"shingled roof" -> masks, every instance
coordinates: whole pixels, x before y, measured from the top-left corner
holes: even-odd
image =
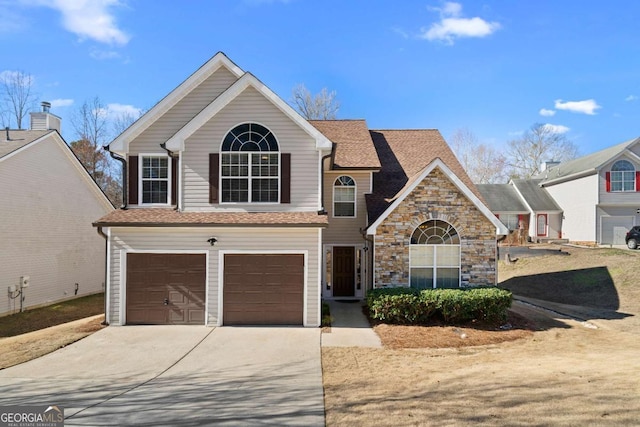
[[[374,221],[385,211],[397,194],[419,177],[421,172],[438,157],[482,202],[483,198],[468,176],[452,151],[438,130],[432,129],[417,129],[415,130],[371,130],[370,133],[379,158],[382,164],[380,171],[374,174],[373,183],[374,193],[367,196],[367,206],[370,223]]]
[[[476,184],[479,191],[483,196],[492,212],[528,212],[528,209],[522,201],[514,186],[510,184]]]
[[[93,226],[155,226],[159,227],[182,226],[194,226],[198,227],[213,226],[272,226],[295,227],[326,227],[328,223],[327,215],[321,215],[316,212],[180,212],[174,209],[166,208],[141,208],[139,209],[122,209],[113,211],[95,222]]]
[[[365,120],[360,119],[358,120],[310,120],[309,122],[330,140],[334,143],[334,147],[332,169],[379,169],[381,165],[379,160]]]
[[[47,134],[56,131],[52,130],[8,130],[9,137],[7,140],[7,131],[2,129],[0,136],[0,158],[1,158],[23,147]]]

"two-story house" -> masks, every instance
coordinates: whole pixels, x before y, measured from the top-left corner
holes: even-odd
[[[518,233],[518,224],[524,223],[524,233],[529,241],[567,240],[572,242],[594,245],[624,245],[626,232],[635,225],[640,223],[640,137],[564,163],[550,162],[545,164],[542,172],[529,180],[513,180],[508,184],[486,184],[477,186],[493,213],[497,215],[511,231],[510,242]]]
[[[2,292],[0,300],[0,316],[69,299],[103,292],[105,284],[105,241],[90,224],[98,217],[113,211],[114,207],[61,136],[61,119],[50,111],[50,104],[43,101],[43,111],[31,112],[30,130],[3,129],[0,138],[0,281]]]
[[[307,121],[253,75],[242,70],[219,52],[112,142],[108,149],[125,164],[127,205],[93,223],[108,236],[107,321],[112,324],[196,324],[217,325],[268,324],[319,325],[321,298],[362,298],[368,288],[386,286],[412,286],[422,288],[491,285],[496,284],[496,235],[509,232],[488,208],[437,130],[369,130],[364,120]]]

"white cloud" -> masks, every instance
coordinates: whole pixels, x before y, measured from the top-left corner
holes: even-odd
[[[129,115],[132,117],[137,119],[142,113],[142,109],[135,107],[131,105],[127,105],[116,103],[111,103],[107,105],[104,113],[110,118],[115,118],[119,117],[123,115]]]
[[[103,60],[116,59],[120,57],[120,53],[113,51],[107,51],[96,49],[92,49],[90,52],[90,56],[95,59],[99,60]]]
[[[556,112],[557,111],[553,110],[542,108],[541,110],[540,108],[539,115],[547,117],[554,116]]]
[[[63,26],[67,30],[78,35],[82,39],[91,39],[101,43],[123,45],[128,43],[130,36],[123,31],[117,26],[115,18],[111,10],[114,7],[121,6],[124,4],[119,0],[25,0],[24,3],[32,5],[49,7],[61,13]]]
[[[567,127],[562,125],[544,124],[544,129],[550,132],[558,134],[562,134],[566,133],[571,129]]]
[[[638,96],[634,95],[630,95],[624,99],[626,100],[624,101],[628,101],[629,102],[638,100]]]
[[[488,22],[479,17],[467,18],[461,17],[462,11],[462,5],[454,2],[446,2],[443,7],[439,8],[432,7],[429,9],[440,13],[441,21],[433,24],[427,29],[422,29],[420,37],[431,41],[438,40],[443,41],[448,44],[453,44],[454,38],[473,37],[481,38],[489,35],[501,28],[499,22]]]
[[[590,99],[581,101],[570,101],[564,102],[560,99],[555,101],[555,109],[563,110],[590,115],[594,115],[597,113],[594,111],[603,107],[599,106],[594,99]]]
[[[74,101],[73,99],[55,99],[51,101],[51,107],[54,108],[63,107],[67,107],[73,105]]]

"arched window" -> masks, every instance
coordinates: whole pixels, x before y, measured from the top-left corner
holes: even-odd
[[[635,172],[635,168],[631,162],[627,160],[618,160],[613,165],[611,169],[610,185],[611,191],[618,192],[635,191],[636,187],[635,180],[636,175]]]
[[[222,143],[221,158],[222,202],[264,202],[277,203],[279,199],[280,177],[280,156],[278,143],[273,133],[264,126],[254,123],[246,123],[234,127],[225,137]]]
[[[333,216],[338,217],[356,217],[356,183],[350,176],[340,176],[334,181],[333,202]]]
[[[410,286],[418,289],[443,288],[458,288],[460,284],[460,238],[454,227],[446,221],[440,220],[428,220],[415,229],[410,239]]]

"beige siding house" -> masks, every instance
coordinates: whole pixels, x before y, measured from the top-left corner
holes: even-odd
[[[449,287],[495,284],[496,235],[508,231],[488,210],[438,131],[371,131],[364,120],[307,121],[254,76],[242,70],[221,53],[217,54],[111,143],[108,149],[126,165],[126,206],[95,221],[94,225],[107,235],[107,321],[112,324],[300,325],[314,328],[320,325],[321,298],[363,298],[368,288],[384,286]],[[446,197],[461,201],[455,209],[437,210],[445,200],[431,200],[418,205],[403,202],[416,197],[430,197],[432,186],[446,185]],[[380,279],[387,268],[405,272],[392,282]],[[392,235],[377,233],[380,221]],[[441,253],[427,262],[424,253]],[[402,209],[402,219],[387,219]],[[444,265],[439,261],[443,254],[449,254]],[[428,168],[432,175],[417,177]],[[416,231],[423,236],[413,242]]]
[[[0,281],[3,286],[3,296],[0,300],[0,315],[6,314],[79,296],[102,292],[105,284],[105,241],[91,225],[95,218],[111,212],[114,208],[94,182],[59,134],[60,119],[48,112],[32,113],[32,130],[3,130],[0,140],[0,206]]]

